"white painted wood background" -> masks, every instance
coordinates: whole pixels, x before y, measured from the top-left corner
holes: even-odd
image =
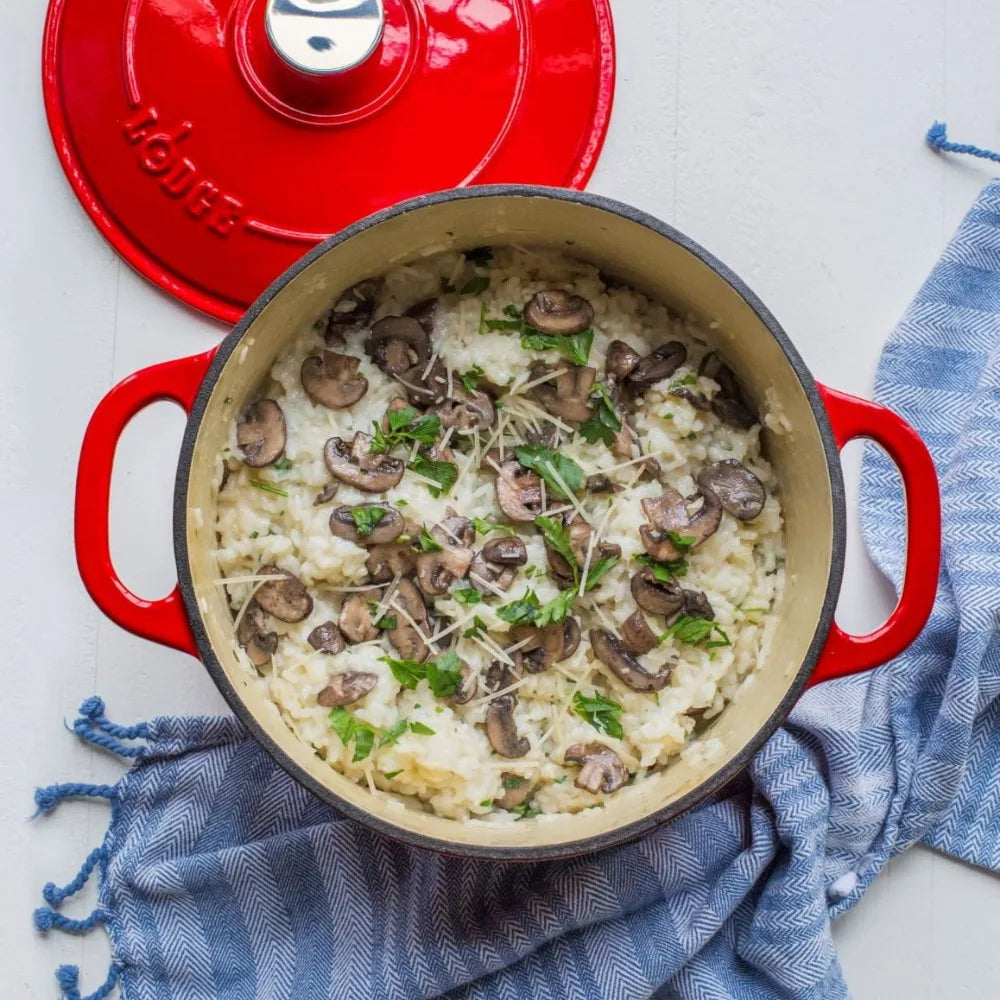
[[[635,204],[682,228],[745,276],[783,323],[818,378],[844,390],[867,395],[881,344],[990,172],[977,162],[939,159],[923,146],[922,135],[934,118],[944,118],[958,139],[1000,146],[1000,5],[980,0],[614,0],[620,69],[611,131],[591,189]],[[43,0],[7,4],[0,46],[0,338],[0,522],[6,531],[0,591],[3,693],[0,765],[4,904],[0,912],[0,995],[54,998],[53,968],[65,961],[82,963],[84,992],[103,979],[108,949],[100,931],[85,939],[35,936],[28,921],[45,880],[66,881],[105,831],[104,807],[69,803],[47,818],[28,824],[33,786],[57,780],[113,780],[120,769],[104,755],[87,753],[61,726],[84,697],[99,691],[121,722],[167,713],[211,713],[224,707],[198,661],[133,638],[102,618],[82,590],[72,554],[71,507],[77,452],[84,425],[98,399],[114,382],[141,366],[204,349],[220,338],[221,328],[162,295],[120,263],[71,196],[50,145],[38,84]],[[845,974],[857,1000],[984,1000],[1000,993],[1000,881],[918,848],[892,864],[864,901],[835,928]],[[163,403],[138,417],[123,439],[115,479],[112,546],[126,582],[150,597],[166,592],[174,581],[169,533],[171,488],[183,417]],[[852,524],[851,552],[838,619],[854,629],[874,625],[889,606],[886,586],[868,564]],[[854,447],[844,459],[853,502],[860,452]],[[74,915],[89,911],[91,895],[67,908]]]

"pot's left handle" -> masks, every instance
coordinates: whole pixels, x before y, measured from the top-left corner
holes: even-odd
[[[178,586],[164,599],[150,600],[135,595],[119,577],[112,562],[109,543],[109,508],[112,470],[118,441],[124,428],[139,411],[152,403],[163,400],[174,401],[188,413],[216,350],[150,367],[130,375],[108,392],[98,405],[84,435],[78,469],[75,503],[75,543],[78,566],[86,589],[100,609],[120,626],[138,635],[197,656],[197,649],[184,610]]]

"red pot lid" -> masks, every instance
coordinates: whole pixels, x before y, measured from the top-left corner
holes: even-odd
[[[109,241],[141,273],[192,306],[232,323],[276,276],[325,236],[380,208],[420,193],[474,183],[519,182],[582,187],[593,170],[607,127],[614,82],[613,34],[607,0],[101,0],[52,0],[44,43],[44,90],[50,128],[65,171],[83,205]]]

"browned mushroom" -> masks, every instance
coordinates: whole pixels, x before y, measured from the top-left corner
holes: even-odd
[[[546,423],[538,428],[529,427],[525,429],[524,434],[526,443],[530,445],[541,446],[553,448],[558,446],[560,438],[560,433],[559,428],[551,424]]]
[[[280,457],[284,450],[286,442],[286,426],[283,412],[278,403],[271,399],[260,399],[251,404],[242,411],[237,423],[237,443],[243,455],[243,461],[248,467],[259,468],[272,464]]]
[[[380,631],[373,622],[373,614],[371,592],[356,592],[349,595],[345,600],[342,606],[338,622],[340,631],[351,644],[371,641],[379,637]]]
[[[631,593],[638,606],[651,614],[672,615],[683,607],[683,590],[674,580],[662,581],[657,579],[651,567],[645,567],[633,575],[631,582]]]
[[[469,392],[459,382],[454,382],[449,397],[429,411],[438,415],[442,427],[446,429],[454,427],[458,434],[470,434],[473,429],[486,430],[496,422],[496,411],[493,401],[489,395],[482,391]]]
[[[748,521],[757,517],[763,509],[766,498],[765,488],[758,477],[736,459],[727,459],[707,465],[699,472],[696,480],[699,487],[703,493],[710,493],[716,498],[723,509],[742,521]]]
[[[308,356],[303,362],[300,371],[300,377],[304,391],[313,402],[333,409],[348,408],[362,398],[368,389],[368,380],[358,374],[360,359],[354,356],[341,354],[327,350],[321,355]]]
[[[695,391],[685,386],[679,386],[670,390],[670,395],[683,399],[696,409],[704,412],[712,409],[712,403],[704,394]]]
[[[313,502],[313,506],[321,506],[333,500],[338,492],[340,484],[339,482],[333,482],[324,486]]]
[[[496,481],[496,489],[498,504],[505,515],[512,521],[521,523],[532,522],[542,511],[541,479],[533,472],[524,468],[515,458],[508,458],[499,468]]]
[[[501,772],[501,777],[504,790],[503,794],[494,800],[494,804],[500,808],[511,810],[522,804],[528,797],[532,789],[532,784],[528,778],[508,772]]]
[[[373,583],[380,583],[391,581],[394,577],[407,575],[415,571],[417,554],[408,542],[404,544],[395,544],[377,545],[372,547],[366,560],[366,568]]]
[[[331,655],[335,655],[345,650],[345,639],[334,621],[328,621],[313,629],[307,637],[307,643],[319,652]]]
[[[282,578],[264,582],[257,591],[255,596],[257,602],[263,610],[284,622],[293,623],[302,620],[312,612],[313,600],[300,580],[295,575],[270,563],[259,570],[259,576],[277,576]]]
[[[593,307],[587,299],[558,289],[551,289],[539,292],[532,296],[525,305],[523,315],[526,322],[535,329],[543,333],[554,335],[571,335],[581,332],[592,324],[594,313]]]
[[[394,541],[404,530],[404,521],[402,515],[387,503],[371,505],[340,506],[331,513],[329,523],[331,534],[362,546],[380,545]]]
[[[595,495],[617,492],[621,489],[611,478],[606,475],[600,474],[589,475],[585,482],[585,487],[588,492]]]
[[[491,693],[499,692],[508,688],[519,680],[521,676],[521,659],[519,653],[510,654],[511,664],[500,661],[493,661],[487,671],[484,679],[487,691]]]
[[[402,658],[423,662],[431,651],[420,633],[429,634],[429,620],[426,605],[420,592],[412,581],[403,578],[398,585],[392,601],[407,613],[396,613],[397,625],[386,633]],[[410,618],[415,622],[419,629],[412,624]]]
[[[712,493],[701,493],[701,506],[693,516],[688,513],[687,502],[678,491],[667,487],[660,497],[642,500],[642,507],[651,524],[640,526],[640,537],[648,554],[658,561],[669,562],[679,560],[688,549],[700,544],[717,530],[721,521],[721,506]],[[687,541],[678,548],[682,538]]]
[[[458,545],[464,547],[469,547],[475,542],[475,529],[471,520],[458,514],[454,508],[448,507],[445,512],[445,517],[432,528],[430,534],[441,545]]]
[[[438,302],[438,298],[431,298],[419,302],[410,307],[404,312],[404,316],[415,318],[429,335],[433,332],[434,325],[436,317]]]
[[[449,382],[447,369],[441,359],[437,357],[430,367],[425,363],[420,363],[395,376],[397,380],[406,390],[410,403],[416,406],[425,407],[444,402],[448,397]]]
[[[411,316],[388,316],[374,323],[365,344],[366,351],[376,364],[391,376],[399,376],[406,370],[421,365],[426,366],[430,356],[430,345],[428,333],[417,319]],[[399,346],[401,343],[405,349],[405,355]]]
[[[468,576],[471,586],[482,593],[490,593],[497,589],[506,592],[515,580],[517,571],[515,566],[506,566],[488,561],[481,550],[474,557],[469,570]]]
[[[381,429],[384,434],[390,433],[391,428],[389,420],[389,415],[404,410],[409,410],[413,409],[407,400],[402,398],[397,397],[389,403],[381,420]]]
[[[715,617],[713,608],[704,592],[682,588],[683,604],[681,613],[690,616],[711,620]]]
[[[474,698],[478,690],[478,678],[474,670],[463,662],[460,672],[460,677],[458,685],[453,693],[447,699],[450,703],[459,705],[468,703]]]
[[[417,578],[421,589],[428,596],[434,597],[444,595],[456,580],[464,578],[470,567],[473,560],[473,553],[471,549],[452,545],[444,545],[440,551],[422,552],[417,557]]]
[[[687,351],[684,345],[678,341],[670,341],[659,346],[635,365],[624,379],[625,384],[632,392],[641,393],[655,384],[669,377],[686,360]]]
[[[385,454],[372,454],[370,450],[371,438],[363,433],[357,431],[351,444],[338,437],[329,438],[324,449],[324,460],[331,474],[336,478],[365,492],[376,493],[384,492],[398,484],[406,468],[403,461]]]
[[[320,706],[326,708],[332,708],[354,703],[358,701],[372,691],[376,685],[378,678],[376,674],[364,672],[350,672],[330,678],[328,685],[318,693],[317,701]]]
[[[712,379],[720,386],[720,390],[712,401],[712,410],[720,420],[739,429],[748,430],[759,422],[756,414],[746,398],[742,385],[732,370],[722,359],[718,352],[712,351],[705,355],[699,366],[698,373]]]
[[[616,753],[602,743],[593,742],[585,744],[575,744],[564,751],[564,760],[582,764],[581,769],[575,781],[576,786],[594,794],[600,791],[609,794],[624,786],[628,779],[628,774],[623,763]]]
[[[343,343],[346,334],[362,329],[367,325],[375,309],[375,301],[383,285],[382,278],[373,278],[360,281],[346,290],[335,303],[329,315],[325,336],[328,343]]]
[[[491,700],[486,711],[486,730],[488,739],[494,751],[504,757],[511,759],[523,757],[530,749],[530,743],[526,738],[518,736],[513,715],[516,699],[512,694],[495,697]]]
[[[278,645],[278,637],[275,631],[268,631],[263,612],[255,601],[251,600],[246,609],[237,629],[237,639],[244,648],[248,657],[255,666],[259,667],[269,663]]]
[[[579,569],[584,566],[593,530],[590,524],[573,512],[567,512],[563,517],[563,522],[569,529],[570,545]],[[561,584],[570,585],[575,579],[572,567],[564,556],[546,544],[546,552],[551,573]],[[614,543],[600,542],[594,554],[595,558],[620,556],[622,548]]]
[[[608,667],[630,689],[641,692],[654,692],[663,689],[669,682],[672,670],[672,664],[664,664],[656,674],[652,674],[644,668],[616,635],[607,629],[596,628],[590,630],[589,636],[593,650],[598,659]]]
[[[483,546],[482,553],[485,559],[489,562],[503,566],[521,566],[527,563],[527,553],[525,545],[521,538],[513,536],[491,540]]]
[[[547,412],[568,422],[577,423],[587,420],[594,414],[588,401],[591,389],[596,377],[596,369],[584,366],[561,367],[558,374],[554,378],[536,385],[530,390],[531,394],[543,407]],[[549,373],[553,370],[549,366],[537,365],[532,367],[531,374],[533,379]]]
[[[657,646],[657,638],[641,611],[637,611],[624,620],[621,626],[621,632],[623,643],[628,651],[636,655],[643,655]]]
[[[608,374],[620,380],[626,377],[639,363],[641,359],[640,354],[624,341],[614,340],[608,346],[606,357],[606,370]]]

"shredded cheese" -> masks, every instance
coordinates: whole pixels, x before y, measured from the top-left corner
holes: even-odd
[[[417,633],[419,637],[433,652],[437,653],[441,650],[422,629],[409,613],[399,604],[394,599],[390,604],[391,607],[404,617]]]
[[[545,462],[546,467],[552,477],[576,509],[582,519],[593,527],[593,523],[590,517],[575,496],[573,492],[556,470],[554,466],[551,462]]]
[[[421,377],[424,380],[426,380],[439,356],[437,349],[431,355],[430,359]]]
[[[469,579],[476,583],[480,584],[488,589],[496,596],[503,598],[507,597],[506,593],[490,581],[476,574],[471,574],[470,572]]]

